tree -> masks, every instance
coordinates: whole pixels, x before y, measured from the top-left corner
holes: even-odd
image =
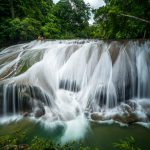
[[[51,9],[53,5],[53,1],[51,0],[37,0],[39,1],[35,0],[20,0],[20,2],[18,2],[19,7],[23,16],[25,16],[36,19],[42,21],[44,21],[45,17],[49,12]]]
[[[14,18],[15,17],[14,6],[13,0],[9,0],[11,13],[12,18]]]
[[[58,18],[51,13],[47,13],[49,14],[46,16],[46,23],[42,26],[41,30],[44,37],[47,38],[51,38],[49,39],[55,38],[59,38],[59,37],[61,33],[60,28],[60,24]]]
[[[78,31],[84,29],[87,25],[88,27],[88,22],[90,13],[90,9],[88,5],[85,4],[83,0],[61,0],[54,6],[53,11],[54,15],[60,20],[61,27],[61,31],[64,32],[69,31],[75,33]]]
[[[107,0],[106,2],[106,6],[104,6],[96,11],[95,16],[96,24],[100,26],[101,30],[101,34],[99,36],[103,38],[115,38],[119,39],[126,38],[141,38],[144,36],[149,37],[150,35],[150,27],[149,29],[150,21],[150,1],[148,0],[143,1],[141,0],[131,0],[127,1],[121,0]]]
[[[47,17],[53,6],[53,4],[52,0],[5,0],[0,3],[0,11],[2,15],[1,14],[0,21],[0,47],[5,43],[9,42],[12,43],[20,42],[21,41],[32,40],[36,38],[42,33],[42,26],[46,26],[44,25],[50,20],[46,19],[49,17]]]

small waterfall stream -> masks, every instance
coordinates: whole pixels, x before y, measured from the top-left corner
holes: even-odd
[[[70,121],[75,119],[82,115],[91,120],[101,121],[113,119],[120,122],[127,123],[141,121],[148,122],[150,119],[150,41],[132,41],[120,42],[114,41],[110,42],[86,40],[72,40],[68,41],[33,41],[28,43],[12,46],[5,49],[0,52],[0,117],[19,115],[38,118],[43,118],[52,122],[60,120],[65,121]]]

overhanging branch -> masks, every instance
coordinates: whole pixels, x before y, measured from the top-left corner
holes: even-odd
[[[129,17],[134,19],[139,20],[143,22],[149,23],[150,25],[150,21],[144,19],[134,16],[125,14],[121,14],[122,16]]]

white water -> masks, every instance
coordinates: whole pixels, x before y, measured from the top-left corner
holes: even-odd
[[[45,114],[39,120],[46,122],[45,119],[49,122],[62,121],[68,121],[69,126],[66,131],[66,138],[62,139],[62,142],[68,140],[68,136],[71,132],[71,128],[75,125],[79,132],[87,125],[88,120],[83,117],[85,112],[90,119],[90,114],[97,113],[103,116],[106,120],[112,119],[112,116],[119,114],[120,116],[129,113],[125,109],[123,104],[131,102],[136,108],[131,108],[133,113],[137,114],[137,117],[143,121],[147,121],[150,114],[149,109],[149,105],[144,106],[145,102],[149,104],[150,100],[150,42],[138,43],[140,42],[129,42],[123,44],[116,42],[104,43],[103,41],[74,40],[70,41],[51,41],[43,42],[35,41],[28,43],[14,46],[3,50],[0,54],[0,78],[1,80],[0,85],[3,86],[3,92],[1,102],[2,116],[6,116],[22,114],[29,110],[24,111],[24,103],[22,104],[24,100],[24,96],[29,97],[28,101],[31,106],[30,115],[32,118],[39,105],[38,102],[40,100],[45,110]],[[25,66],[29,69],[20,75],[21,70]],[[79,133],[76,133],[73,138],[80,137]],[[36,94],[42,95],[42,101]],[[35,87],[39,89],[36,92]]]

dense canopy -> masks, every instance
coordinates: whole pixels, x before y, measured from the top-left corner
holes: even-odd
[[[130,0],[126,1],[122,0],[105,0],[106,5],[96,10],[91,9],[89,4],[85,4],[83,0],[61,0],[55,5],[52,0],[14,0],[4,0],[6,1],[1,1],[0,6],[1,17],[0,18],[0,47],[4,46],[5,44],[9,45],[10,44],[27,41],[35,39],[40,35],[48,39],[61,39],[84,38],[90,38],[113,39],[141,38],[150,38],[150,0]],[[91,15],[91,11],[94,15],[95,21],[93,25],[89,25],[89,20]]]
[[[106,4],[106,6],[104,6],[98,9],[95,14],[96,26],[96,32],[92,34],[94,35],[92,36],[97,36],[103,38],[114,38],[118,39],[135,38],[142,38],[149,37],[150,35],[150,0],[127,0],[129,1],[121,0],[105,0]]]

